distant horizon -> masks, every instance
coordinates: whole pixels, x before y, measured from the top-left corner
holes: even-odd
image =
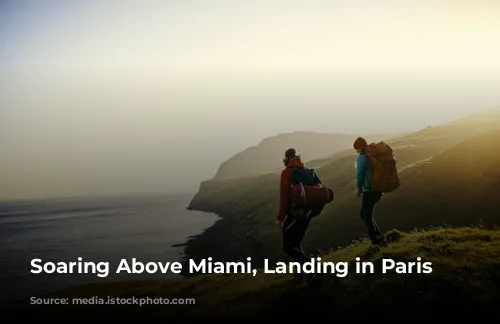
[[[140,192],[132,193],[134,192],[126,193],[103,193],[92,195],[92,194],[60,196],[36,197],[3,198],[0,198],[0,204],[5,203],[18,203],[34,201],[50,201],[67,200],[106,199],[134,198],[143,197],[145,198],[157,196],[192,196],[196,195],[196,191],[192,192],[163,192]]]
[[[213,176],[200,180],[196,189],[191,190],[173,191],[166,190],[150,191],[138,191],[118,192],[114,193],[110,192],[103,192],[94,194],[90,193],[77,195],[74,194],[70,195],[32,196],[8,197],[0,197],[0,203],[48,200],[85,199],[117,198],[134,197],[146,197],[166,195],[166,196],[181,195],[189,195],[193,197],[197,194],[199,187],[203,182],[211,180],[217,170],[213,170]],[[434,127],[443,125],[469,117],[482,112],[494,109],[500,109],[500,105],[498,106],[493,106],[478,110],[470,114],[466,114],[457,118],[452,119],[447,122],[428,126],[412,130],[393,133],[397,136],[405,136],[402,134],[409,134],[423,130],[429,127]],[[298,133],[310,133],[336,135],[354,136],[353,138],[360,135],[355,133],[349,134],[345,133],[331,132],[329,133],[305,130],[292,131],[292,132],[276,134],[262,139],[254,145],[259,145],[263,140],[281,135],[284,135]],[[231,157],[246,150],[252,146],[248,146],[232,154]],[[370,135],[377,135],[377,133],[367,134]],[[220,165],[225,161],[221,161]]]
[[[360,0],[340,1],[256,0],[249,2],[222,0],[165,1],[93,0],[0,1],[0,151],[4,152],[0,174],[0,197],[79,195],[116,192],[196,191],[200,182],[210,179],[222,162],[265,138],[295,131],[312,131],[321,133],[370,134],[410,132],[446,123],[500,104],[500,43],[498,39],[500,8],[498,1],[454,0],[425,0],[414,2],[387,0]]]

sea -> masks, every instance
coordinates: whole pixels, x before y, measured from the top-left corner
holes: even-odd
[[[219,218],[216,214],[186,210],[193,194],[171,194],[167,195],[154,195],[111,197],[73,198],[7,201],[0,202],[0,302],[11,302],[58,291],[88,283],[124,280],[156,279],[160,278],[181,279],[180,275],[172,273],[166,274],[115,274],[121,259],[127,259],[129,266],[134,258],[143,262],[170,262],[181,261],[184,256],[184,245],[190,237],[200,234],[215,223]],[[101,279],[97,274],[32,274],[31,260],[41,258],[41,264],[48,262],[77,262],[79,258],[87,262],[109,262],[109,275]]]

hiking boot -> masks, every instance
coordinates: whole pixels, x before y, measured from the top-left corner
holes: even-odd
[[[378,240],[373,244],[378,246],[381,247],[386,247],[388,246],[388,242],[384,236],[382,236],[376,239]]]

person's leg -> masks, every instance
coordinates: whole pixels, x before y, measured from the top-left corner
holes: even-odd
[[[309,261],[310,259],[304,252],[302,248],[302,241],[308,228],[311,219],[300,218],[294,217],[290,217],[289,220],[284,222],[283,229],[283,246],[284,252],[294,259],[297,262],[303,263]]]
[[[381,199],[383,195],[381,192],[365,192],[366,199],[363,206],[366,206],[362,210],[362,217],[365,221],[369,234],[372,244],[377,245],[387,246],[387,242],[376,221],[375,220],[375,209],[378,203]]]
[[[296,217],[289,216],[284,223],[283,230],[283,248],[284,252],[290,256],[293,260],[302,264],[307,261],[309,261],[309,259],[302,249],[302,244],[301,244],[307,230],[310,220]],[[305,274],[301,273],[295,273],[295,279],[299,284],[303,279]]]
[[[375,205],[377,201],[377,194],[374,192],[365,192],[362,196],[362,201],[361,216],[365,223],[368,233],[369,237],[372,242],[372,244],[376,244],[378,235],[377,230],[378,226],[376,224],[373,219],[373,213]]]
[[[375,234],[377,237],[382,236],[382,233],[375,219],[375,211],[378,201],[376,200],[374,200],[373,208],[372,209],[371,216],[370,216],[372,221],[375,233]]]
[[[295,254],[294,247],[295,243],[294,236],[294,232],[293,228],[296,226],[294,217],[287,215],[287,216],[283,223],[282,234],[282,243],[283,251],[288,255],[294,259]],[[303,273],[295,273],[294,275],[296,282],[301,282],[303,278]]]
[[[379,244],[385,246],[387,245],[387,242],[384,236],[375,220],[375,210],[377,205],[380,201],[382,198],[383,194],[380,192],[375,192],[374,195],[374,205],[371,218],[374,225],[375,231],[377,238],[377,244]]]

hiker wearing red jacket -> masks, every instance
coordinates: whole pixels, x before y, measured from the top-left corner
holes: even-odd
[[[291,191],[292,181],[292,176],[293,168],[304,168],[304,164],[302,163],[299,155],[297,155],[295,149],[288,149],[285,153],[285,157],[283,160],[285,167],[281,173],[280,186],[280,197],[279,210],[277,220],[278,227],[281,229],[289,208],[289,199]]]
[[[282,242],[284,252],[301,264],[310,261],[311,258],[306,255],[302,248],[302,241],[310,224],[311,218],[320,213],[322,208],[318,210],[304,209],[293,209],[289,201],[292,187],[292,174],[294,168],[304,169],[304,164],[301,160],[300,156],[295,149],[291,148],[285,151],[285,156],[283,160],[285,167],[281,174],[279,200],[279,209],[276,221],[277,226],[282,232]],[[301,281],[304,275],[298,272],[295,276],[297,281]],[[308,281],[310,285],[317,275],[312,274]]]

